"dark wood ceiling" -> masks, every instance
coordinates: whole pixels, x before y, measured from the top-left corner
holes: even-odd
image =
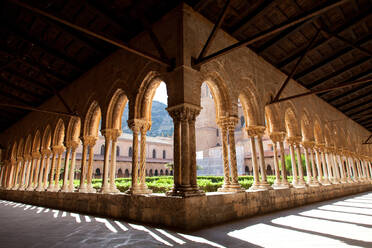
[[[117,49],[112,45],[82,33],[15,4],[13,0],[7,0],[0,3],[1,10],[0,25],[1,40],[0,49],[0,103],[5,103],[37,107],[65,87]],[[322,29],[292,77],[308,89],[322,89],[365,78],[370,78],[372,71],[371,50],[372,2],[368,0],[351,0],[308,21],[305,21],[253,44],[250,48],[286,74],[290,73],[320,27]],[[126,42],[139,33],[145,30],[180,2],[175,0],[88,0],[84,1],[68,0],[17,0],[90,30]],[[275,27],[335,1],[305,0],[232,0],[221,28],[239,40],[243,40]],[[372,82],[319,94],[320,97],[372,132]],[[217,20],[227,0],[185,0],[189,5],[213,22]],[[0,133],[25,115],[29,111],[6,107],[0,107]]]

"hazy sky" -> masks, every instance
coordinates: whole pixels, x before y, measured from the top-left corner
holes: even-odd
[[[155,93],[154,99],[152,99],[163,103],[167,105],[167,93],[166,86],[164,82],[161,82],[161,83],[157,89]]]

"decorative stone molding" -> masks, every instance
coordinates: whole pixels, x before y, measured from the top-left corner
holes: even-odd
[[[287,135],[283,132],[273,132],[269,134],[270,139],[274,142],[283,142],[285,138],[285,135]]]
[[[266,128],[263,126],[249,126],[245,128],[247,132],[248,136],[253,137],[258,136],[262,136],[264,133]]]

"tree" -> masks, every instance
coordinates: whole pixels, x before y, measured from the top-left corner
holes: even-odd
[[[288,173],[289,174],[293,175],[292,169],[291,156],[289,155],[285,155],[285,157],[286,169]],[[306,174],[306,169],[305,158],[303,154],[301,154],[301,158],[304,174],[305,176]],[[279,161],[279,166],[281,170],[281,161]],[[297,155],[295,155],[296,161],[297,163]]]

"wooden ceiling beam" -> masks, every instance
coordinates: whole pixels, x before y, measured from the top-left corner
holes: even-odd
[[[33,102],[26,101],[23,99],[11,93],[7,92],[4,91],[0,89],[0,95],[2,95],[2,96],[16,101],[17,102],[28,105],[29,105]]]
[[[60,60],[62,60],[69,65],[73,67],[80,72],[88,70],[89,68],[84,66],[82,63],[80,63],[72,58],[47,45],[42,41],[41,42],[41,38],[37,39],[33,37],[32,37],[25,33],[18,30],[18,28],[13,25],[9,24],[8,23],[6,28],[8,32],[16,36],[20,39],[25,41],[25,42],[29,43],[29,46],[35,46],[42,50],[43,52],[52,56]],[[8,28],[10,27],[11,29]]]
[[[352,106],[346,109],[342,109],[342,112],[346,113],[354,109],[359,108],[366,105],[371,104],[372,104],[372,100],[370,99],[367,100],[362,102],[357,104],[357,105]],[[371,108],[372,110],[372,107]]]
[[[282,24],[271,28],[257,34],[252,37],[246,39],[224,48],[216,52],[204,57],[193,64],[193,67],[197,67],[202,65],[210,61],[219,57],[230,53],[242,47],[251,45],[259,41],[267,38],[275,34],[283,31],[286,29],[296,25],[314,17],[324,13],[351,0],[342,0],[340,1],[333,1],[314,10],[310,12],[289,20]]]
[[[44,83],[37,81],[29,77],[24,75],[18,71],[15,71],[9,68],[5,71],[8,72],[12,76],[16,78],[20,78],[20,79],[25,81],[30,84],[46,90],[49,92],[53,92],[52,91],[49,86]]]
[[[39,94],[29,91],[10,82],[3,78],[2,78],[0,82],[7,87],[9,87],[23,94],[25,94],[35,99],[41,100],[39,99],[43,96]]]
[[[318,69],[338,59],[342,56],[346,54],[355,49],[356,48],[350,47],[345,47],[345,48],[337,52],[329,57],[318,63],[304,70],[299,72],[292,77],[297,80]],[[368,36],[358,41],[355,45],[362,45],[369,42],[371,39],[372,35],[368,35]]]
[[[97,39],[113,45],[133,54],[135,54],[153,62],[155,62],[164,66],[171,67],[170,61],[164,61],[164,60],[146,52],[140,51],[134,48],[130,47],[120,40],[114,38],[108,37],[104,34],[101,34],[97,32],[94,32],[88,29],[75,24],[63,19],[51,14],[39,9],[17,0],[8,0],[21,7],[29,10],[40,15],[50,19],[55,22],[60,23],[72,29],[73,29]]]
[[[371,85],[372,84],[367,84],[357,87],[356,87],[341,94],[328,99],[325,97],[323,96],[327,93],[318,94],[318,95],[323,97],[326,101],[330,103],[334,101],[344,97],[350,94],[352,94],[362,89]],[[367,70],[357,75],[351,77],[347,79],[340,83],[344,83],[350,80],[351,81],[358,80],[366,77],[372,74],[371,70]]]
[[[10,104],[4,103],[0,103],[0,107],[4,107],[15,108],[27,110],[38,112],[46,113],[48,114],[59,115],[71,117],[77,117],[77,115],[75,114],[68,113],[56,111],[43,109],[26,106],[20,105]]]
[[[367,20],[370,15],[371,11],[371,9],[367,9],[367,11],[362,12],[357,18],[353,18],[349,20],[346,24],[335,30],[333,33],[339,34],[349,29],[354,26]],[[299,51],[293,55],[286,58],[282,58],[284,59],[275,65],[279,68],[282,68],[291,63],[297,59],[302,55],[304,48]],[[313,46],[311,50],[314,50],[318,48],[327,42],[328,42],[331,37],[327,38],[325,38],[321,39]]]
[[[27,60],[31,60],[25,56],[17,54],[14,52],[6,51],[0,48],[0,53],[4,54],[10,57],[14,58],[19,62],[31,68],[35,71],[40,73],[44,73],[50,78],[57,82],[62,83],[63,87],[69,84],[68,79],[63,78],[59,75],[58,75],[53,71],[51,69],[47,68],[39,63],[37,63],[34,61],[29,61]]]
[[[341,107],[352,103],[366,97],[372,96],[372,90],[367,91],[365,94],[359,95],[358,95],[352,98],[345,102],[344,102],[334,105],[336,108],[341,108]]]
[[[310,89],[323,84],[329,80],[355,67],[359,66],[364,63],[371,59],[370,57],[363,57],[363,58],[356,61],[341,68],[336,71],[325,76],[317,80],[305,85],[305,87],[310,88]]]
[[[235,35],[243,29],[247,27],[253,19],[266,9],[273,6],[275,1],[276,0],[264,0],[260,5],[251,12],[246,15],[238,24],[234,26],[229,30],[232,35]]]
[[[346,115],[350,116],[353,116],[361,114],[367,111],[370,111],[372,109],[370,105],[369,107],[365,108],[353,113],[349,114]]]
[[[263,52],[267,49],[281,40],[286,38],[289,35],[296,32],[302,28],[303,26],[311,21],[311,19],[306,21],[305,21],[287,29],[277,35],[271,39],[270,39],[263,44],[258,47],[259,48],[254,49],[256,53],[257,52],[259,54]]]

